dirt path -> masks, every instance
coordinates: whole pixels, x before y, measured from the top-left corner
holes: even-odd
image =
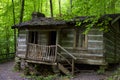
[[[17,72],[13,70],[13,66],[14,62],[12,61],[6,63],[0,64],[0,80],[29,80],[27,78],[23,77],[23,73],[21,72]],[[93,72],[91,73],[81,73],[76,77],[70,80],[103,80],[108,76],[106,75],[99,75]]]
[[[0,64],[0,80],[28,80],[23,77],[21,76],[23,76],[22,73],[18,72],[15,72],[13,68],[14,63],[15,62],[11,61],[6,63]]]

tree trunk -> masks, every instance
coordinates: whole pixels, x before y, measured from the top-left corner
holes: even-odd
[[[50,9],[51,17],[53,17],[53,11],[52,0],[50,0]]]
[[[43,1],[44,0],[41,0],[40,5],[40,10],[42,13]]]
[[[59,1],[59,15],[61,18],[61,0],[57,0]]]
[[[72,14],[72,0],[70,0],[70,11]]]
[[[22,23],[23,19],[24,10],[24,6],[25,0],[22,0],[21,8],[20,15],[20,23]]]
[[[40,8],[40,0],[36,3],[38,3],[37,11],[39,12]]]
[[[16,53],[16,29],[14,29],[14,50]],[[14,1],[12,0],[13,12],[12,10],[13,14],[13,22],[15,26],[15,16],[14,5]]]
[[[44,6],[46,6],[45,11],[47,14],[48,10],[48,1],[46,1],[46,5]]]

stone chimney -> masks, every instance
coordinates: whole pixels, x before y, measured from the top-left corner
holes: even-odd
[[[38,12],[33,12],[32,15],[32,19],[43,17],[44,17],[46,16],[42,13]]]

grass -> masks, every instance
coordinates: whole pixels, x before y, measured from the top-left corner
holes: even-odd
[[[114,75],[112,75],[105,80],[120,80],[120,68],[119,68],[112,74]]]
[[[45,77],[46,76],[36,76],[32,75],[28,76],[23,75],[25,76],[22,75],[22,77],[25,77],[29,80],[29,79],[32,80],[70,80],[71,77],[69,76],[65,76],[53,75],[49,75]]]

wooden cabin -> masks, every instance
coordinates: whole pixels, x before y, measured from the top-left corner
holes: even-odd
[[[36,63],[50,65],[57,65],[60,70],[67,74],[68,72],[69,74],[69,70],[66,69],[62,63],[62,61],[66,61],[70,66],[71,64],[71,71],[73,75],[75,69],[74,63],[82,64],[80,63],[95,65],[106,65],[110,63],[118,63],[120,60],[120,14],[116,14],[106,15],[104,15],[111,18],[111,20],[109,22],[108,26],[110,29],[108,32],[104,32],[99,30],[99,28],[95,27],[91,29],[88,33],[89,34],[81,34],[84,32],[85,28],[85,26],[83,27],[76,27],[75,24],[76,20],[65,22],[66,21],[56,20],[52,18],[46,18],[44,14],[40,13],[33,13],[32,15],[32,19],[26,22],[20,23],[22,24],[15,25],[11,28],[16,29],[18,29],[17,46],[16,57],[20,58],[20,59],[25,61],[29,63]],[[79,21],[81,21],[85,20],[86,17],[78,17],[79,19]],[[104,21],[104,18],[101,20]]]

